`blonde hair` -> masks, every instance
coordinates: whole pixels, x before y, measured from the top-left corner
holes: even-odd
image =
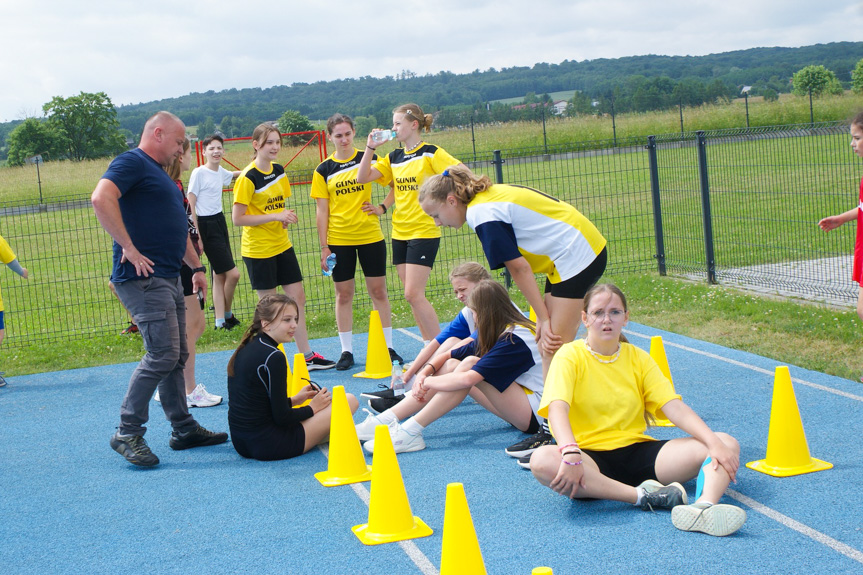
[[[430,114],[424,114],[421,108],[416,103],[409,103],[397,107],[393,110],[393,114],[402,114],[410,121],[418,121],[418,130],[422,131],[424,128],[426,132],[430,132],[433,121],[433,116]]]
[[[469,204],[477,194],[487,190],[492,184],[487,175],[477,175],[464,165],[459,164],[449,168],[442,173],[428,177],[420,187],[418,201],[422,203],[429,200],[439,204],[445,202],[448,196],[452,196],[464,204]]]
[[[490,280],[492,276],[487,269],[477,262],[469,261],[461,264],[452,269],[449,275],[449,281],[452,282],[456,279],[461,278],[473,283],[478,283],[483,280]]]
[[[180,168],[181,158],[176,156],[170,166],[164,168],[165,169],[170,178],[174,181],[180,180],[181,174],[181,166]],[[190,141],[188,137],[185,137],[183,144],[183,155],[190,149]]]
[[[281,134],[278,127],[271,123],[264,122],[266,123],[259,124],[254,130],[252,136],[252,141],[260,146],[262,146],[266,141],[270,133],[275,132],[279,137],[281,145]],[[257,153],[257,149],[255,149],[252,157],[256,159]]]
[[[298,311],[298,305],[294,299],[283,294],[267,294],[260,300],[256,306],[252,323],[242,337],[237,349],[231,357],[227,367],[227,372],[228,376],[234,376],[234,365],[235,359],[239,351],[247,345],[252,338],[263,331],[263,322],[272,323],[278,320],[283,313],[286,307],[293,306],[296,311]]]

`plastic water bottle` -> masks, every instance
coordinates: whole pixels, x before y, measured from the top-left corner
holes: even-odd
[[[372,141],[378,143],[382,143],[396,138],[396,132],[392,130],[379,130],[372,132]]]
[[[403,372],[401,366],[396,359],[393,363],[391,386],[395,397],[403,396],[405,393],[405,385],[403,377]]]
[[[323,275],[328,277],[332,276],[333,269],[336,265],[336,253],[331,253],[326,259],[326,265],[327,269],[322,271]]]

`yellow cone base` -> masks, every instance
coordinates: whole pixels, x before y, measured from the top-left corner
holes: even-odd
[[[374,545],[430,536],[433,532],[431,528],[418,517],[413,516],[413,527],[404,531],[393,533],[376,533],[369,531],[369,524],[363,524],[352,527],[352,530],[362,543],[366,545]]]
[[[821,471],[833,468],[833,464],[814,458],[810,458],[810,463],[806,465],[791,467],[779,467],[768,464],[766,459],[746,463],[746,467],[775,477],[786,477]]]
[[[354,378],[379,379],[389,378],[393,375],[390,369],[389,371],[385,372],[369,372],[365,371],[354,374],[353,375]]]
[[[349,476],[342,476],[339,474],[326,471],[315,473],[314,476],[323,486],[328,487],[344,485],[362,482],[371,480],[372,472],[372,467],[367,465],[366,468],[367,468],[366,472],[357,475]]]

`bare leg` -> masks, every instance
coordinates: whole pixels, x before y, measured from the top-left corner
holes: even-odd
[[[335,283],[336,300],[335,305],[337,328],[339,332],[347,332],[352,331],[353,315],[352,307],[355,291],[355,280],[352,279]]]
[[[204,312],[200,307],[196,294],[191,296],[185,296],[186,314],[186,336],[189,355],[185,365],[184,372],[185,389],[186,395],[190,394],[196,387],[195,373],[196,343],[204,331],[206,322]]]
[[[385,276],[366,278],[366,284],[369,295],[372,300],[374,307],[379,313],[381,321],[382,327],[386,328],[392,326],[391,308],[388,296]]]
[[[557,297],[545,293],[544,300],[549,314],[551,331],[562,338],[562,343],[567,343],[574,340],[581,323],[581,314],[583,307],[583,299],[570,299]],[[540,348],[543,365],[543,379],[545,380],[551,360],[556,350],[551,351]]]
[[[697,476],[705,460],[709,454],[706,445],[691,437],[672,439],[658,453],[655,465],[657,477],[660,482],[665,484],[677,481],[682,483]],[[712,464],[705,469],[705,480],[702,494],[698,501],[706,501],[716,504],[725,492],[730,482],[730,476],[720,464],[715,470]],[[739,454],[739,444],[733,437],[725,433],[717,433],[720,439]]]
[[[602,475],[596,463],[586,454],[582,453],[582,466],[584,474],[581,486],[575,495],[575,499],[590,498],[621,501],[633,504],[637,501],[637,489]],[[548,487],[557,475],[561,466],[561,457],[557,446],[549,445],[538,448],[532,455],[530,461],[531,471],[536,479],[543,485]]]
[[[440,331],[440,327],[436,312],[424,294],[431,271],[429,267],[412,264],[400,264],[396,266],[399,277],[404,287],[405,298],[411,307],[414,318],[421,333],[423,340],[428,341],[435,337]]]
[[[238,284],[240,276],[239,270],[235,267],[224,274],[223,297],[223,315],[220,317],[224,317],[224,314],[232,311],[232,304],[234,297],[236,287]]]

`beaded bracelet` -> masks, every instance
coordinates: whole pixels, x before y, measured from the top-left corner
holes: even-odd
[[[574,447],[578,448],[578,444],[574,442],[559,446],[559,452],[561,452],[562,453],[564,449],[570,447]]]
[[[567,465],[574,466],[581,465],[583,462],[583,460],[579,460],[576,462],[569,462],[564,459],[561,459],[561,462]]]
[[[433,376],[436,372],[436,369],[434,365],[432,365],[429,361],[422,366],[423,368],[427,366],[428,366],[432,367],[433,371],[429,376]]]

